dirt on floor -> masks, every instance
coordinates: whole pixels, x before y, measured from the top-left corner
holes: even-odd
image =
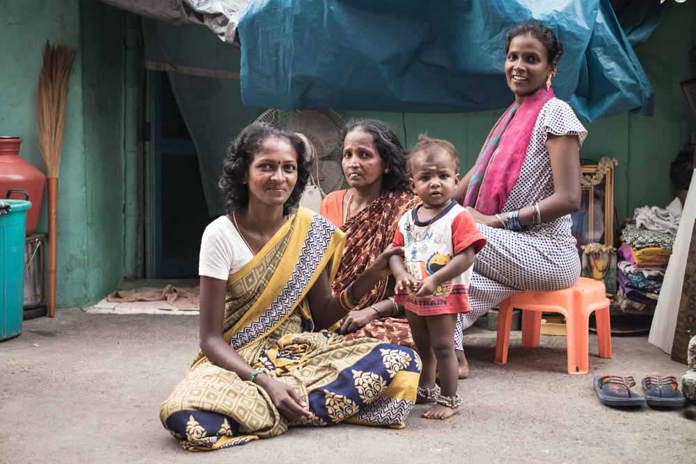
[[[0,343],[0,463],[141,463],[239,462],[330,463],[378,462],[383,463],[481,462],[520,463],[696,463],[696,405],[677,411],[663,411],[647,408],[631,411],[611,409],[600,404],[592,390],[592,373],[632,375],[638,380],[648,373],[682,375],[686,366],[676,363],[642,337],[613,337],[614,359],[590,358],[590,375],[567,375],[563,337],[542,337],[542,348],[528,349],[519,347],[519,331],[512,337],[509,364],[500,367],[492,362],[496,333],[477,328],[464,338],[472,371],[470,378],[460,381],[459,390],[466,400],[460,414],[444,423],[421,419],[422,406],[417,406],[406,429],[396,430],[345,425],[323,428],[292,428],[286,435],[212,453],[194,454],[182,450],[159,423],[158,406],[184,374],[197,350],[197,316],[115,315],[88,314],[78,309],[63,309],[55,319],[41,318],[25,322],[20,337]],[[597,353],[593,336],[590,351]]]

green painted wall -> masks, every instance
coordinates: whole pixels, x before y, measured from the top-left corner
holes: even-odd
[[[36,82],[41,63],[41,51],[45,41],[60,42],[79,49],[70,84],[59,196],[58,305],[63,307],[88,304],[102,297],[125,275],[137,275],[142,267],[141,201],[138,196],[143,174],[141,142],[136,136],[139,113],[143,111],[140,76],[139,45],[134,42],[134,17],[94,0],[13,0],[0,0],[0,135],[21,135],[25,140],[21,155],[43,170],[36,139],[35,104]],[[670,200],[670,187],[667,175],[669,162],[696,129],[696,122],[681,93],[678,82],[696,76],[696,64],[688,61],[687,50],[696,43],[696,0],[673,6],[648,42],[638,47],[637,53],[654,86],[656,99],[656,115],[624,114],[605,118],[588,125],[590,135],[582,151],[583,158],[594,159],[607,154],[618,159],[616,203],[620,218],[630,215],[635,207],[647,203],[660,205]],[[379,117],[393,125],[409,147],[421,132],[448,139],[456,144],[462,156],[463,168],[471,166],[486,134],[498,115],[499,110],[479,113],[439,114],[352,112],[343,115]],[[46,231],[45,216],[38,230]]]
[[[124,35],[125,16],[121,11],[92,0],[83,0],[79,2],[82,66],[84,131],[84,149],[83,154],[86,216],[84,266],[87,274],[85,294],[73,304],[79,304],[102,297],[115,287],[124,272],[124,160],[124,94],[125,90],[124,47]]]
[[[671,188],[668,177],[669,163],[689,139],[689,134],[696,134],[696,120],[691,112],[679,86],[679,82],[696,76],[696,63],[688,61],[688,50],[696,44],[696,1],[675,4],[666,14],[662,22],[647,42],[637,47],[637,54],[654,87],[656,106],[654,116],[628,113],[599,119],[587,125],[589,136],[581,151],[581,157],[593,161],[604,155],[618,159],[616,182],[616,207],[619,220],[632,215],[633,209],[646,204],[664,206],[671,200]],[[477,113],[460,113],[438,114],[408,113],[346,112],[343,117],[373,117],[383,119],[395,128],[407,146],[412,146],[420,133],[449,140],[456,145],[462,159],[462,171],[473,165],[485,137],[501,111],[497,110]]]
[[[58,196],[58,262],[57,303],[59,307],[83,305],[100,298],[115,285],[123,273],[123,183],[122,174],[123,152],[123,113],[122,104],[123,62],[122,13],[95,1],[15,0],[0,0],[0,107],[0,133],[4,135],[18,135],[24,138],[21,155],[36,166],[45,171],[37,145],[36,104],[36,85],[45,41],[64,44],[77,49],[78,53],[70,80]],[[45,204],[39,231],[46,231]]]

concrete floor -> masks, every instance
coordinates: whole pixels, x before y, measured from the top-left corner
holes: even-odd
[[[353,426],[291,429],[287,435],[217,452],[195,455],[182,450],[158,422],[158,406],[183,375],[197,348],[197,316],[95,315],[72,309],[59,311],[57,319],[42,318],[25,322],[22,336],[0,343],[0,463],[48,462],[53,463],[164,463],[216,462],[349,463],[475,462],[528,463],[551,462],[632,463],[696,463],[696,406],[678,411],[624,411],[607,408],[597,401],[591,385],[592,375],[570,376],[565,373],[564,337],[542,337],[542,349],[519,349],[519,331],[513,339],[509,365],[502,367],[492,363],[495,333],[480,329],[466,336],[472,376],[460,382],[460,391],[467,399],[461,413],[452,420],[432,423],[419,417],[423,407],[418,406],[405,430],[393,430]],[[686,366],[673,362],[644,337],[614,338],[614,359],[590,358],[592,372],[634,375],[638,380],[647,373],[682,374]]]

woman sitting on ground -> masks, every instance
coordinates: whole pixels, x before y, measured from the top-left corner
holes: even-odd
[[[333,296],[330,287],[340,261],[344,234],[322,217],[302,208],[293,212],[308,179],[304,142],[296,135],[257,122],[245,128],[228,148],[220,184],[226,198],[227,214],[213,221],[203,233],[200,255],[200,352],[187,374],[160,408],[161,422],[189,450],[208,450],[228,447],[285,433],[289,424],[326,425],[341,422],[402,427],[414,403],[420,368],[420,358],[409,348],[369,339],[345,340],[343,336],[328,332],[312,332],[333,325],[379,282],[387,277],[389,257],[401,251],[397,248],[381,254],[340,294]]]
[[[579,149],[587,133],[568,104],[556,98],[551,85],[562,50],[561,43],[551,30],[535,21],[512,27],[507,36],[505,70],[506,81],[516,100],[502,115],[486,139],[475,165],[460,183],[455,198],[459,198],[472,214],[488,243],[475,260],[469,295],[472,312],[460,315],[456,341],[462,351],[462,331],[517,290],[555,290],[572,286],[580,276],[580,263],[575,239],[571,233],[571,213],[579,208],[581,198]]]
[[[405,151],[396,134],[383,122],[371,119],[351,120],[345,127],[342,148],[342,171],[350,188],[329,193],[322,201],[320,213],[346,233],[346,244],[337,275],[332,284],[332,289],[336,295],[344,290],[389,246],[395,233],[400,216],[419,202],[409,188]],[[339,333],[350,334],[347,338],[367,336],[410,347],[414,346],[408,323],[394,301],[394,280],[388,276],[378,282],[361,300],[357,308],[342,319]]]

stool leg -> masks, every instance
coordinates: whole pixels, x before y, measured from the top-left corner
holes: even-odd
[[[612,358],[611,328],[610,325],[610,313],[609,306],[595,311],[595,317],[597,330],[598,346],[599,356],[602,358]]]
[[[540,330],[542,313],[538,311],[524,310],[523,308],[522,313],[522,346],[532,348],[540,346]]]
[[[495,355],[495,363],[503,365],[507,363],[508,356],[509,340],[512,316],[512,306],[506,301],[500,304],[499,309],[497,327],[497,333]]]
[[[577,310],[573,309],[570,313],[570,317],[566,317],[567,345],[568,369],[569,374],[587,374],[589,369],[589,316]]]

